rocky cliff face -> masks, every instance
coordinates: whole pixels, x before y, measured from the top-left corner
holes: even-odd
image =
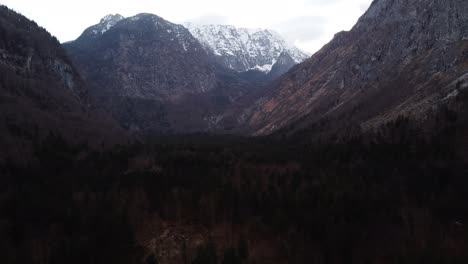
[[[184,27],[166,21],[156,15],[146,14],[141,14],[125,19],[121,19],[115,24],[111,23],[104,17],[99,24],[88,28],[79,39],[73,42],[65,45],[79,68],[83,70],[84,77],[100,87],[92,92],[107,96],[111,93],[115,95],[137,98],[168,99],[176,99],[188,93],[199,93],[208,91],[216,87],[216,80],[214,74],[214,65],[210,64],[206,53],[201,46]],[[100,31],[101,28],[106,30]]]
[[[119,16],[108,16],[102,19],[100,23],[89,28],[75,41],[65,44],[66,48],[87,81],[92,84],[92,93],[106,109],[110,111],[123,126],[134,131],[186,132],[211,130],[217,127],[224,108],[251,89],[248,83],[239,79],[234,73],[217,65],[213,57],[183,26],[171,23],[155,15],[149,14],[140,14],[133,17],[123,19]]]
[[[288,52],[282,52],[273,66],[271,70],[268,74],[269,79],[275,79],[281,76],[287,72],[294,66],[297,64],[296,62],[291,56]]]
[[[288,54],[296,64],[301,62],[310,56],[290,45],[279,35],[275,32],[270,30],[237,28],[227,25],[198,25],[186,22],[185,26],[189,29],[193,36],[199,40],[206,49],[214,54],[217,61],[226,67],[241,72],[251,70],[257,70],[268,73],[277,62],[282,54]]]
[[[365,129],[372,128],[402,115],[424,118],[425,114],[448,98],[458,89],[466,88],[466,74],[468,70],[468,2],[461,0],[376,0],[350,31],[337,33],[331,42],[305,62],[287,74],[275,85],[270,94],[266,95],[247,111],[251,113],[249,123],[257,134],[268,134],[286,126],[294,130],[301,129],[325,120],[334,120],[336,124],[358,126]]]
[[[0,155],[0,162],[4,155],[24,161],[30,158],[30,152],[34,143],[38,143],[50,134],[63,137],[71,143],[82,143],[87,142],[98,146],[103,142],[119,142],[119,137],[123,135],[117,125],[113,124],[111,120],[92,108],[87,86],[72,65],[60,43],[46,31],[30,20],[3,6],[0,6],[0,131],[1,135],[0,144],[2,151]]]

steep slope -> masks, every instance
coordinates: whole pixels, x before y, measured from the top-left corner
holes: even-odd
[[[233,72],[217,66],[213,58],[190,33],[187,29],[180,25],[174,24],[152,14],[141,14],[123,19],[119,15],[113,24],[105,18],[97,25],[90,27],[75,41],[64,45],[87,81],[92,84],[92,93],[106,109],[110,111],[123,126],[133,131],[186,132],[211,130],[218,125],[223,109],[252,88]]]
[[[240,72],[251,70],[259,70],[268,73],[278,60],[283,53],[287,53],[293,59],[296,64],[301,62],[310,56],[298,49],[289,45],[280,35],[275,32],[270,30],[238,28],[227,25],[198,25],[191,23],[184,24],[190,31],[203,45],[208,50],[214,54],[218,62],[224,66]]]
[[[294,66],[298,63],[292,58],[290,54],[286,52],[282,52],[268,74],[269,79],[275,79],[279,77],[287,72]]]
[[[322,121],[332,121],[334,127],[355,126],[366,129],[378,126],[401,115],[423,118],[434,107],[456,94],[455,90],[467,87],[468,57],[468,1],[459,0],[376,0],[350,31],[337,33],[331,42],[305,62],[287,74],[276,84],[271,93],[265,96],[246,112],[250,113],[249,123],[257,134],[268,134],[286,126],[291,131],[309,127]]]
[[[33,22],[4,6],[0,6],[0,135],[1,159],[7,157],[24,161],[30,158],[32,145],[41,141],[50,134],[60,136],[71,143],[87,143],[95,144],[119,142],[122,131],[108,118],[91,108],[87,87],[69,60],[59,42],[46,31]]]

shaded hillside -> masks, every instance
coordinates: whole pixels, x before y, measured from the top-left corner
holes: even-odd
[[[30,156],[31,146],[47,136],[51,133],[59,135],[64,138],[70,143],[89,143],[95,146],[105,143],[120,142],[123,132],[110,119],[91,108],[87,87],[82,79],[78,74],[58,41],[35,23],[1,5],[0,10],[0,130],[1,136],[0,141],[1,152],[0,159],[8,157],[25,161]]]

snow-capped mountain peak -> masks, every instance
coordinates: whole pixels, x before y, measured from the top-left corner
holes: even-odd
[[[103,34],[118,23],[119,22],[125,18],[122,15],[118,14],[110,14],[105,16],[101,19],[99,23],[87,29],[84,34],[89,36],[93,36],[95,37],[99,36]]]
[[[100,20],[100,24],[105,23],[114,23],[114,24],[119,21],[125,18],[122,15],[118,14],[109,14],[105,16]]]
[[[210,50],[217,57],[219,62],[227,67],[240,72],[251,70],[259,70],[265,72],[269,72],[280,56],[284,52],[288,53],[297,64],[309,57],[308,55],[297,48],[288,44],[276,31],[265,29],[258,29],[238,28],[228,25],[199,25],[190,23],[183,24],[187,27],[194,37],[198,39],[206,49]]]
[[[125,18],[123,16],[119,14],[115,14],[115,15],[110,14],[108,15],[107,15],[103,18],[101,20],[99,24],[97,25],[101,27],[100,33],[102,34],[108,30],[116,24],[121,20]]]

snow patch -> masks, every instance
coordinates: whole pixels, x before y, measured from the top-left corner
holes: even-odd
[[[270,64],[266,64],[261,66],[257,65],[254,67],[248,70],[255,70],[260,71],[265,73],[269,73],[272,69],[272,67],[276,64],[277,60],[275,59],[274,58]]]
[[[120,21],[123,19],[124,19],[124,17],[118,14],[113,15],[111,14],[109,15],[107,15],[100,20],[100,23],[92,27],[93,28],[91,32],[95,35],[101,34],[102,35],[103,34],[118,23]]]

